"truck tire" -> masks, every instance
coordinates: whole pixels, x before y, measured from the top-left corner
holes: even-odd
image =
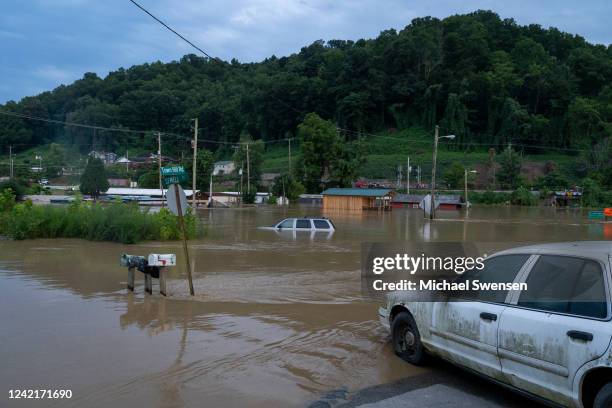
[[[411,314],[407,312],[399,312],[393,320],[391,329],[394,352],[405,361],[415,365],[422,365],[426,359],[426,353],[423,347],[418,329],[415,321]]]
[[[607,408],[612,407],[612,382],[609,382],[600,389],[596,396],[595,400],[593,404],[593,408]]]

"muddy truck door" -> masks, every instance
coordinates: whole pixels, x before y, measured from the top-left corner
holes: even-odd
[[[610,334],[609,279],[605,275],[606,265],[599,260],[557,255],[539,255],[526,277],[527,290],[522,291],[514,305],[510,304],[501,317],[499,331],[499,352],[504,376],[512,385],[564,405],[570,405],[575,373],[582,365],[603,355],[611,341]]]
[[[459,364],[496,379],[501,379],[501,364],[497,353],[499,321],[506,308],[506,302],[510,297],[509,291],[475,291],[463,293],[460,297],[450,297],[447,302],[439,302],[434,307],[431,332],[433,345],[447,358]],[[468,271],[461,276],[461,281],[477,281],[489,283],[512,283],[516,281],[531,255],[513,254],[495,256],[486,260],[484,269]]]

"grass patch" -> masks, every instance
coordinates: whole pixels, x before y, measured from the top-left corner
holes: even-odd
[[[96,241],[109,241],[130,244],[146,240],[179,240],[181,236],[177,217],[164,208],[155,213],[141,210],[136,203],[126,204],[118,202],[105,206],[95,203],[87,203],[77,200],[66,206],[35,206],[30,201],[15,203],[14,198],[7,195],[5,191],[0,199],[0,234],[17,240],[41,238],[79,238]],[[194,215],[188,214],[185,218],[187,233],[190,238],[196,235],[196,221]]]

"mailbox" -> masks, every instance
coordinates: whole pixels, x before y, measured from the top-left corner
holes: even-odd
[[[168,266],[176,266],[176,254],[149,254],[148,259],[148,265],[151,266],[167,267]]]
[[[128,267],[128,278],[127,285],[128,291],[134,291],[135,269],[145,274],[145,292],[152,295],[152,278],[157,278],[159,280],[160,293],[166,297],[166,280],[163,271],[164,267],[176,265],[176,254],[149,254],[148,258],[142,256],[122,254],[120,260],[121,266]]]
[[[122,254],[121,258],[120,259],[120,265],[125,267],[132,268],[138,267],[138,266],[143,264],[144,261],[145,263],[145,257],[141,256],[125,254]]]

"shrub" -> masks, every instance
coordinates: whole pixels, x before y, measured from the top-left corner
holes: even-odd
[[[256,195],[255,191],[250,192],[250,193],[245,190],[242,194],[242,199],[244,204],[251,204],[255,203]]]
[[[13,193],[19,201],[22,197],[26,192],[27,184],[21,180],[14,178],[9,179],[0,183],[0,192],[6,189],[11,189]]]
[[[512,191],[511,198],[511,202],[513,205],[532,206],[537,204],[537,199],[528,189],[523,186],[521,186],[513,192]]]
[[[48,206],[35,206],[29,201],[11,206],[5,204],[8,198],[2,195],[0,199],[0,209],[4,209],[0,214],[0,234],[19,240],[23,239],[46,238],[81,238],[98,241],[111,241],[129,244],[144,240],[176,240],[181,238],[180,229],[177,217],[172,214],[165,207],[156,213],[141,210],[136,203],[128,204],[116,202],[106,206],[95,203],[87,203],[77,200],[64,207]],[[196,218],[189,212],[185,217],[186,232],[188,237],[196,236]]]
[[[487,191],[483,192],[485,193],[474,192],[470,193],[470,201],[474,203],[485,204],[489,205],[502,204],[510,202],[511,198],[510,193],[499,192]]]

